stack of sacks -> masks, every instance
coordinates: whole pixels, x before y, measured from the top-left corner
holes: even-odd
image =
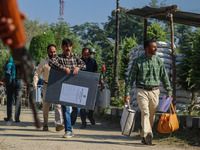
[[[171,70],[172,62],[172,58],[171,56],[172,52],[171,47],[171,43],[169,42],[157,42],[157,46],[158,48],[156,54],[157,56],[161,58],[161,59],[164,63],[166,70],[170,78],[172,75],[172,68]],[[126,75],[128,75],[130,71],[132,65],[133,59],[134,59],[139,56],[140,56],[145,53],[145,51],[143,45],[139,45],[132,49],[129,53],[130,58],[128,68],[128,72],[127,70]],[[136,89],[134,84],[130,93],[131,101],[131,103],[134,105],[132,106],[138,107],[137,101],[136,98]],[[160,98],[158,99],[162,99],[163,95],[167,95],[167,92],[163,87],[161,83],[160,88]]]

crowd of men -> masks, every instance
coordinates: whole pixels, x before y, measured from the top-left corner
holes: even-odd
[[[144,42],[145,54],[134,59],[132,67],[130,72],[128,78],[126,85],[126,89],[124,101],[126,102],[130,102],[130,95],[129,97],[130,90],[134,82],[136,83],[137,91],[137,99],[138,103],[141,113],[141,121],[142,131],[141,135],[143,144],[151,145],[153,138],[152,128],[154,123],[155,114],[159,101],[159,96],[160,92],[159,90],[160,80],[163,84],[168,93],[167,97],[171,97],[172,90],[170,85],[169,78],[166,71],[163,63],[161,59],[155,55],[157,50],[157,46],[155,40],[148,40]],[[82,49],[82,59],[76,54],[71,53],[73,45],[70,39],[64,38],[61,45],[63,52],[62,54],[56,55],[56,46],[52,44],[47,47],[48,58],[44,59],[39,65],[34,77],[33,86],[37,88],[36,84],[41,73],[43,73],[43,85],[44,87],[43,100],[45,99],[45,95],[46,89],[48,82],[48,76],[50,67],[63,71],[67,74],[73,73],[74,74],[78,74],[79,70],[84,70],[92,72],[96,72],[97,70],[96,61],[90,57],[90,49],[86,48]],[[73,126],[76,121],[78,112],[78,108],[72,106],[72,111],[70,114],[70,106],[62,105],[54,105],[55,111],[55,118],[56,130],[59,131],[65,128],[65,133],[62,137],[71,137],[74,135],[73,130]],[[8,45],[13,42],[9,39],[9,36],[15,29],[10,18],[0,17],[0,36],[3,40],[4,43]],[[43,111],[44,123],[43,130],[48,131],[48,112],[50,104],[43,101]],[[12,110],[9,108],[12,108],[12,99],[8,96],[7,114],[7,118],[5,118],[5,121],[9,121],[13,118],[11,116]],[[81,128],[86,128],[86,110],[82,109],[81,112],[82,125]],[[90,123],[95,124],[92,111],[90,111]],[[7,89],[8,95],[13,88],[12,88],[8,82]],[[64,127],[62,124],[62,120],[61,114],[63,115]],[[15,121],[20,121],[16,116]]]

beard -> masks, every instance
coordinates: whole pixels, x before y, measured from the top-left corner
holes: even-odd
[[[57,55],[49,55],[47,56],[51,59],[55,57]]]

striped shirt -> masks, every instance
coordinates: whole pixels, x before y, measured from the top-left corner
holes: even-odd
[[[151,87],[155,87],[160,85],[160,79],[168,93],[168,95],[172,95],[172,90],[170,84],[169,78],[166,71],[162,60],[158,57],[154,55],[151,57],[146,56],[146,54],[145,54],[143,55],[142,55],[133,60],[133,63],[130,71],[129,74],[125,90],[125,95],[128,96],[133,85],[133,82],[136,81],[136,87],[146,87],[144,86]]]
[[[77,54],[71,54],[70,57],[65,57],[67,56],[63,54],[59,54],[59,55],[49,60],[49,64],[52,68],[60,70],[63,70],[63,68],[70,68],[68,69],[72,70],[76,67],[79,67],[80,70],[85,70],[86,68],[86,66],[83,60],[81,59],[80,58]]]

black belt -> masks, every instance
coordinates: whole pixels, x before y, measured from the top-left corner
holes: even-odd
[[[150,91],[159,89],[159,87],[139,87],[137,88],[144,89]]]

